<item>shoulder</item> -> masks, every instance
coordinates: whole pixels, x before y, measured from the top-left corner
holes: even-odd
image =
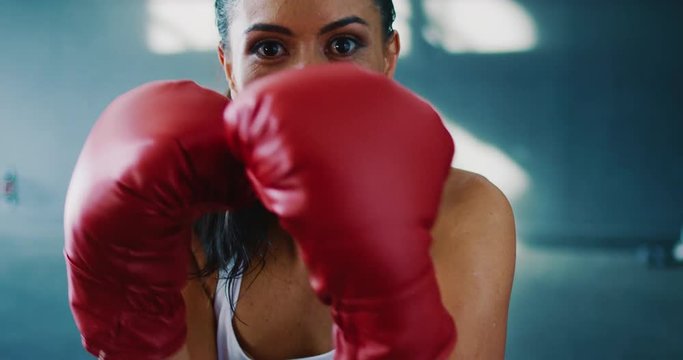
[[[516,253],[516,231],[512,208],[507,198],[497,187],[481,175],[453,168],[444,187],[442,198],[436,222],[432,230],[433,241],[431,251],[435,265],[439,266],[443,264],[448,267],[456,266],[467,267],[471,270],[485,268],[499,281],[506,282],[513,276]],[[459,270],[465,271],[465,267]]]
[[[513,235],[515,230],[513,211],[507,198],[496,186],[483,176],[478,174],[458,169],[452,169],[443,190],[437,223],[447,227],[452,231],[486,233],[494,232],[503,235]]]
[[[505,207],[509,204],[506,198],[498,188],[485,177],[479,174],[459,169],[452,168],[444,186],[444,195],[443,199],[444,205],[457,206],[474,201],[478,203],[482,202]]]
[[[514,220],[510,203],[501,191],[483,176],[462,170],[453,169],[445,185],[437,221],[432,229],[433,241],[431,251],[437,277],[444,304],[457,323],[459,341],[452,358],[504,358],[507,316],[516,258],[516,241]]]
[[[516,231],[512,207],[504,194],[493,184],[481,175],[453,168],[444,187],[437,219],[432,229],[433,241],[431,251],[435,265],[448,267],[453,271],[479,271],[485,269],[493,282],[508,283],[513,276],[516,257]]]

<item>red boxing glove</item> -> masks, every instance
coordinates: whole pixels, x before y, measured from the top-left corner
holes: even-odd
[[[243,168],[230,153],[227,147],[222,116],[228,101],[224,96],[200,87],[191,82],[157,82],[140,87],[116,99],[101,116],[88,138],[74,171],[67,197],[65,211],[65,248],[71,308],[85,347],[91,353],[106,359],[163,359],[177,352],[184,343],[186,335],[184,300],[180,294],[188,276],[189,246],[193,221],[206,211],[227,209],[250,195],[250,189]]]
[[[435,220],[442,190],[454,151],[452,140],[438,115],[430,105],[386,77],[365,71],[348,64],[334,64],[309,69],[279,73],[255,82],[226,110],[226,127],[233,154],[243,161],[252,184],[265,206],[278,215],[283,226],[296,240],[311,277],[311,283],[319,298],[332,306],[335,325],[336,359],[445,359],[452,351],[456,338],[454,322],[442,304],[429,250],[431,242],[430,230]]]

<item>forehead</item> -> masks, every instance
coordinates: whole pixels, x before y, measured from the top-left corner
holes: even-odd
[[[381,27],[380,13],[373,0],[237,0],[231,14],[232,21],[231,28],[240,32],[255,23],[267,23],[281,25],[297,31],[318,31],[321,26],[348,16],[357,16],[365,20],[372,27]]]

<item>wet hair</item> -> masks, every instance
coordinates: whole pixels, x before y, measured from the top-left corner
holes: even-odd
[[[223,47],[226,48],[229,46],[228,36],[230,20],[231,20],[232,10],[237,0],[215,0],[215,7],[216,23]],[[390,38],[394,31],[393,26],[396,17],[395,8],[392,0],[372,0],[378,8],[381,17],[384,39],[386,42]]]
[[[195,275],[201,277],[206,277],[218,272],[219,277],[226,280],[224,289],[216,289],[226,291],[232,307],[235,303],[233,287],[237,279],[244,276],[249,269],[262,270],[265,265],[266,256],[270,246],[268,234],[270,229],[277,224],[277,217],[271,213],[259,202],[255,202],[248,206],[235,211],[206,214],[195,223],[194,230],[200,241],[205,255],[205,264],[197,264],[199,270]],[[208,293],[213,289],[205,289]],[[256,265],[252,269],[252,264]]]
[[[230,304],[234,304],[233,284],[250,269],[263,269],[270,244],[268,236],[269,230],[277,225],[277,217],[264,208],[262,204],[256,202],[250,206],[226,213],[214,213],[203,216],[195,225],[195,232],[198,236],[204,250],[206,262],[200,266],[197,276],[208,276],[218,271],[221,277],[227,280],[225,290],[230,300]],[[216,23],[221,39],[224,48],[228,47],[228,32],[233,8],[237,0],[215,0]],[[396,15],[392,0],[373,0],[380,12],[385,40],[389,39],[393,33],[393,24]]]

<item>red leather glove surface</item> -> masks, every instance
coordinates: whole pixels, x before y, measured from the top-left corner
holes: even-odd
[[[67,263],[70,305],[85,347],[92,354],[108,359],[163,359],[175,353],[184,343],[186,334],[184,302],[180,293],[187,279],[188,251],[193,221],[205,211],[227,209],[249,196],[250,192],[243,168],[234,158],[227,147],[222,114],[228,102],[225,97],[190,82],[157,82],[140,87],[116,99],[101,116],[87,139],[73,174],[67,197],[65,211],[65,255]]]
[[[335,324],[337,359],[444,359],[451,353],[455,342],[455,327],[441,300],[429,251],[431,242],[430,230],[435,220],[443,186],[449,172],[454,146],[439,116],[429,104],[391,80],[347,64],[335,64],[271,75],[252,84],[226,110],[226,127],[232,151],[245,165],[254,188],[266,207],[278,215],[283,226],[295,239],[310,273],[312,286],[321,300],[332,305]]]

